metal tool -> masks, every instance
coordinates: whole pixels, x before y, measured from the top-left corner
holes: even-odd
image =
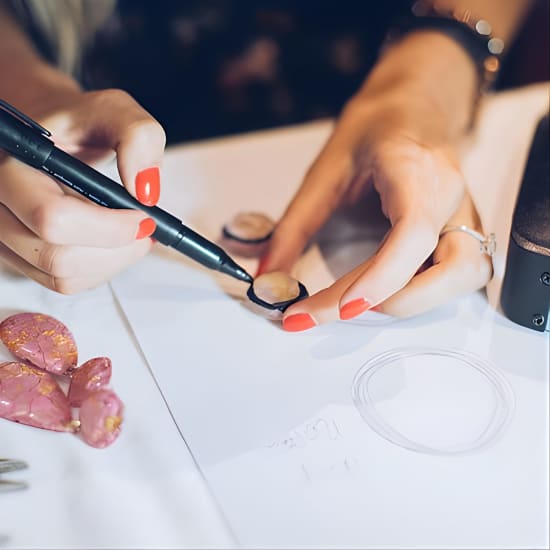
[[[0,474],[26,469],[28,466],[26,462],[20,460],[4,458],[0,458]],[[24,489],[28,487],[27,483],[20,481],[14,481],[2,479],[0,477],[0,493],[9,492]]]

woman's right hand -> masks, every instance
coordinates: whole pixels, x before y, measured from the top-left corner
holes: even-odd
[[[149,238],[155,228],[154,221],[141,211],[107,209],[84,199],[47,176],[0,151],[0,259],[44,286],[64,294],[73,294],[99,285],[141,258],[150,250],[152,242]],[[96,161],[115,150],[120,177],[127,190],[144,204],[151,206],[158,202],[160,191],[160,166],[165,144],[165,135],[161,126],[127,94],[120,90],[107,90],[87,93],[72,89],[58,95],[45,96],[43,101],[26,104],[12,100],[14,105],[50,130],[57,146],[87,162]]]

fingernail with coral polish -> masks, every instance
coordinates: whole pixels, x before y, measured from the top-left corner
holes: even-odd
[[[136,240],[140,240],[148,237],[153,234],[156,229],[156,225],[155,221],[151,218],[146,218],[140,222],[137,234],[136,235]]]
[[[302,331],[310,329],[316,326],[317,324],[311,315],[307,313],[297,313],[289,316],[283,319],[282,324],[284,331],[295,332]]]
[[[353,318],[359,315],[364,312],[370,308],[370,303],[366,299],[362,298],[358,298],[351,301],[343,305],[340,309],[340,319],[344,320],[348,320]]]
[[[269,260],[269,255],[265,255],[260,259],[255,277],[257,277],[263,273]]]
[[[158,167],[151,167],[139,172],[136,177],[136,195],[138,200],[143,204],[147,206],[154,206],[157,204],[160,197],[160,171]]]

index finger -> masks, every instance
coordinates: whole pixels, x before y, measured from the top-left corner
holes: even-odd
[[[402,218],[391,229],[381,247],[373,257],[369,265],[341,296],[339,307],[340,318],[344,320],[350,319],[375,306],[404,287],[412,278],[419,268],[430,255],[438,244],[438,230],[424,219],[418,219],[414,217]]]
[[[437,242],[437,236],[433,238],[434,232],[425,224],[416,223],[413,218],[398,222],[386,236],[377,252],[372,256],[331,285],[310,297],[294,304],[284,311],[283,328],[290,331],[301,330],[339,319],[346,320],[355,317],[376,305],[406,285],[426,258],[430,255]]]

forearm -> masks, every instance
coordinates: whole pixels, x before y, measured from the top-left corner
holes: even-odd
[[[23,109],[32,107],[38,104],[42,105],[58,99],[61,95],[72,94],[79,91],[79,85],[72,78],[46,62],[35,49],[31,41],[5,7],[0,4],[0,72],[3,76],[0,80],[0,97],[5,100]]]
[[[460,44],[437,30],[420,29],[410,33],[387,49],[352,102],[353,106],[366,109],[374,101],[378,108],[388,106],[385,116],[402,118],[403,125],[407,125],[408,110],[413,110],[416,126],[422,120],[419,132],[430,139],[452,141],[461,136],[469,127],[480,88],[479,69]],[[438,8],[455,9],[458,15],[471,7],[472,16],[477,20],[484,19],[490,22],[494,36],[501,37],[508,47],[530,4],[530,0],[450,0],[437,3]],[[417,117],[420,111],[425,117]]]
[[[478,84],[478,77],[475,66],[462,48],[451,39],[442,34],[432,31],[418,31],[410,34],[394,45],[384,54],[371,73],[355,99],[367,105],[374,101],[382,107],[389,106],[385,116],[402,117],[402,125],[406,126],[409,115],[417,124],[422,120],[423,128],[419,129],[428,137],[452,141],[467,128],[471,118],[472,106],[477,96]]]

